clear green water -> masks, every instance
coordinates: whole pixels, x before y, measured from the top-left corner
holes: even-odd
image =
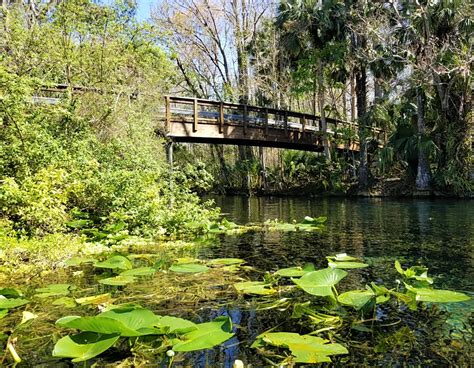
[[[208,274],[185,276],[159,272],[153,277],[121,288],[98,285],[98,273],[90,265],[81,269],[81,274],[77,275],[78,268],[60,269],[48,274],[33,275],[20,286],[34,302],[29,309],[41,317],[28,328],[21,331],[19,338],[19,350],[24,360],[20,367],[71,367],[68,359],[60,360],[51,357],[54,341],[66,332],[54,327],[54,320],[69,314],[89,315],[98,313],[95,307],[78,307],[69,309],[51,304],[51,299],[34,299],[34,289],[52,283],[70,283],[77,287],[74,297],[110,292],[116,303],[137,302],[159,314],[170,314],[203,323],[221,315],[230,315],[235,326],[236,335],[222,346],[209,350],[179,356],[174,367],[231,367],[235,359],[242,359],[248,367],[266,367],[270,365],[254,350],[249,348],[256,336],[275,326],[277,331],[307,333],[312,331],[311,327],[290,318],[291,310],[256,310],[261,304],[260,299],[238,296],[231,286],[238,278],[260,280],[266,271],[312,262],[319,267],[326,267],[325,256],[343,252],[362,258],[371,267],[361,270],[353,270],[348,278],[352,288],[360,288],[374,280],[394,288],[397,275],[393,268],[393,261],[398,258],[404,266],[423,264],[430,268],[430,274],[436,275],[435,284],[437,288],[448,288],[474,295],[474,201],[350,199],[260,198],[256,197],[228,196],[213,198],[222,209],[223,216],[240,224],[257,223],[276,218],[285,221],[300,221],[306,216],[328,216],[327,224],[323,232],[253,232],[237,235],[222,235],[211,237],[202,245],[180,250],[178,256],[193,256],[205,259],[220,257],[244,258],[255,270],[224,276]],[[440,367],[456,365],[469,366],[466,348],[451,348],[451,336],[471,320],[474,303],[472,299],[468,302],[447,304],[441,308],[449,310],[451,317],[446,321],[433,325],[437,320],[428,311],[410,312],[402,309],[395,317],[382,307],[378,312],[378,317],[390,324],[395,321],[395,325],[377,329],[375,337],[394,336],[382,351],[374,351],[374,333],[342,331],[351,355],[336,358],[334,365],[342,367],[376,366],[401,367]],[[126,358],[129,363],[135,361],[126,350],[114,349],[95,361],[96,367],[115,367]],[[167,367],[158,354],[151,352],[146,363],[142,358],[122,367]],[[151,260],[143,260],[144,265],[164,257],[171,257],[166,249],[150,248],[137,251],[154,254]],[[437,341],[445,337],[449,352],[438,351]],[[3,320],[5,324],[13,324],[18,320],[20,311]],[[445,357],[455,360],[453,365]],[[409,330],[399,329],[405,325]]]
[[[378,199],[340,199],[336,198],[318,199],[262,197],[222,196],[213,198],[222,210],[223,216],[240,224],[263,221],[276,218],[289,222],[293,220],[301,221],[306,215],[314,217],[324,216],[328,218],[325,231],[321,233],[257,233],[223,237],[219,246],[213,249],[210,255],[245,258],[250,264],[266,270],[274,270],[278,267],[307,262],[320,263],[326,255],[341,252],[365,258],[380,267],[391,267],[395,258],[411,263],[421,263],[429,267],[431,273],[438,276],[436,282],[438,286],[474,292],[474,202],[454,200],[400,200]]]

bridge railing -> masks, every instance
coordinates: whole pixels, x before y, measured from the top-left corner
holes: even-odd
[[[167,131],[169,131],[171,123],[179,121],[190,123],[194,133],[199,129],[199,124],[211,124],[219,126],[219,133],[223,133],[225,125],[234,125],[241,126],[244,134],[249,127],[258,127],[264,131],[264,135],[268,135],[268,130],[272,128],[282,129],[286,132],[297,131],[304,133],[323,134],[321,118],[315,115],[286,110],[249,105],[215,101],[204,99],[187,97],[165,96],[165,120]],[[326,133],[336,139],[353,134],[357,135],[359,126],[355,123],[330,118],[326,118],[327,126]],[[381,129],[373,127],[367,127],[369,134],[381,142],[386,142],[385,132]]]

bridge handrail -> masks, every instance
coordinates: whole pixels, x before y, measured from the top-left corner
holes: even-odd
[[[208,99],[188,97],[165,95],[165,100],[169,98],[169,103],[193,104],[196,103],[200,106],[206,106],[218,108],[233,109],[244,110],[269,114],[304,119],[316,122],[321,122],[321,117],[313,114],[280,109],[269,107],[264,107],[247,104],[242,104],[230,102],[210,100]],[[332,118],[326,118],[327,123],[333,124],[337,127],[339,125],[352,127],[356,129],[360,126],[358,123]],[[363,127],[377,133],[381,133],[385,131],[380,128],[367,125]]]

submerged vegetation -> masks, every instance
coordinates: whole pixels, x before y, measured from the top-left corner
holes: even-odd
[[[53,362],[57,359],[70,359],[74,362],[91,361],[101,366],[107,362],[126,365],[132,362],[166,363],[170,366],[183,360],[187,352],[212,348],[224,344],[236,334],[241,326],[233,325],[231,315],[219,314],[209,321],[183,318],[180,309],[169,315],[154,312],[162,309],[176,282],[183,303],[189,303],[193,298],[191,290],[202,283],[206,291],[201,303],[212,308],[212,298],[217,302],[226,293],[229,305],[240,310],[253,309],[262,314],[272,311],[290,317],[298,327],[286,331],[278,326],[260,332],[245,349],[256,349],[263,360],[276,365],[293,366],[297,363],[320,363],[342,358],[361,343],[369,333],[388,342],[403,330],[413,331],[406,316],[432,312],[432,323],[441,318],[434,303],[464,302],[470,299],[466,294],[433,288],[433,280],[423,266],[413,266],[404,270],[397,260],[394,265],[401,279],[391,283],[395,288],[372,282],[363,289],[354,288],[353,282],[342,282],[351,275],[343,269],[364,269],[369,265],[343,253],[327,257],[327,268],[318,269],[312,264],[281,269],[264,275],[263,281],[238,281],[242,276],[256,273],[243,259],[227,258],[199,260],[188,257],[169,259],[158,253],[113,254],[104,259],[93,257],[82,258],[76,257],[66,261],[65,279],[72,283],[52,284],[27,291],[17,284],[0,290],[0,316],[12,330],[2,336],[5,351],[3,362],[19,362],[30,359],[32,349],[37,351],[36,343],[41,345],[40,362]],[[466,323],[465,328],[444,337],[453,341],[466,334],[472,334]],[[25,324],[35,328],[37,337],[25,335]],[[242,297],[232,301],[236,294],[252,296],[250,306]],[[140,284],[148,285],[149,291],[145,295],[140,293]],[[214,296],[208,292],[219,285],[221,289]],[[164,279],[158,288],[154,286],[159,279]],[[47,305],[53,305],[53,311],[46,311]],[[379,344],[371,349],[382,351]],[[105,289],[96,287],[101,284],[106,285]],[[356,332],[361,336],[348,337]]]

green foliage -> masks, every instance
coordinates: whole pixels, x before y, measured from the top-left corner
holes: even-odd
[[[286,348],[290,350],[295,362],[300,363],[314,363],[331,362],[330,356],[335,355],[348,354],[347,350],[343,345],[336,343],[330,343],[329,340],[314,336],[308,335],[301,335],[296,333],[280,332],[269,332],[258,336],[252,347],[257,348],[263,346],[273,346]]]
[[[136,339],[130,340],[130,344],[135,344],[139,341],[135,338],[151,335],[160,342],[162,347],[172,347],[174,351],[181,351],[185,352],[211,348],[224,342],[233,336],[231,320],[227,317],[219,317],[210,322],[197,324],[184,319],[168,316],[160,316],[147,309],[137,306],[118,306],[91,317],[68,316],[60,319],[55,323],[61,327],[79,330],[81,334],[63,337],[56,344],[53,351],[53,356],[73,358],[73,362],[88,360],[102,353],[111,347],[122,337]]]
[[[189,174],[186,180],[169,174],[160,141],[156,138],[156,102],[173,80],[173,69],[167,56],[156,44],[158,30],[150,25],[137,23],[130,15],[134,6],[128,5],[115,6],[98,4],[90,1],[71,1],[58,4],[47,10],[48,17],[41,15],[31,24],[24,21],[25,13],[21,5],[10,6],[5,10],[6,29],[0,37],[8,50],[0,59],[0,207],[0,216],[12,220],[16,233],[42,236],[51,233],[80,229],[91,239],[115,242],[130,234],[151,236],[200,232],[204,225],[195,226],[216,215],[209,204],[203,204],[189,189],[196,186],[197,176]],[[57,83],[68,84],[67,93],[48,95],[56,100],[54,104],[43,103],[35,97],[45,93],[40,89]],[[72,90],[73,86],[90,86],[79,94]],[[121,230],[113,227],[118,223],[124,224]],[[202,186],[210,179],[204,178]]]

